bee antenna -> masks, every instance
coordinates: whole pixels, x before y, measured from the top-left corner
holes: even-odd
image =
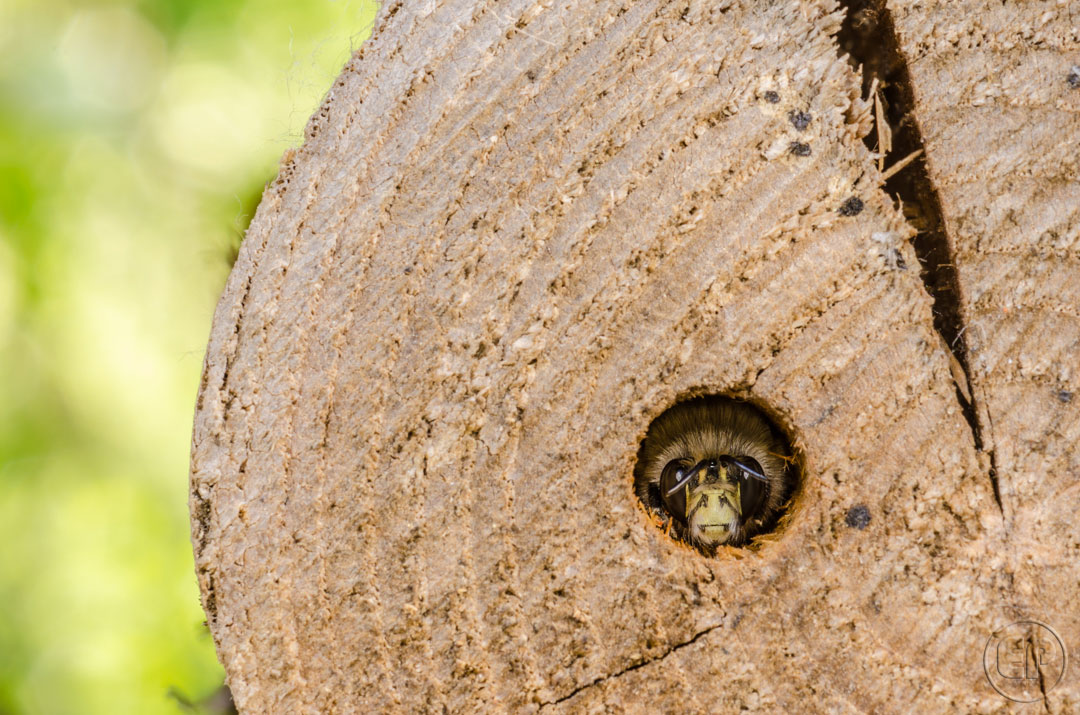
[[[736,458],[732,458],[732,462],[744,472],[749,475],[760,481],[768,482],[767,477],[761,472]]]
[[[669,497],[675,494],[687,484],[696,472],[696,470],[681,470],[679,476],[675,484],[673,485],[665,492],[665,496]]]

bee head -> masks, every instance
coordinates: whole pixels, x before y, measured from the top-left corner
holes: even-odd
[[[752,459],[724,456],[703,459],[690,468],[683,460],[674,460],[665,467],[661,479],[660,487],[665,506],[672,515],[688,527],[692,542],[709,547],[729,542],[738,536],[745,521],[754,516],[762,502],[763,487],[758,478],[760,467]]]

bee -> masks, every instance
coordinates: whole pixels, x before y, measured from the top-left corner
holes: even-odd
[[[719,545],[739,546],[774,524],[790,490],[789,457],[784,457],[782,444],[774,430],[755,407],[726,398],[706,397],[683,402],[666,411],[652,423],[641,446],[634,472],[635,492],[648,509],[652,510],[671,533],[707,553],[713,553]]]

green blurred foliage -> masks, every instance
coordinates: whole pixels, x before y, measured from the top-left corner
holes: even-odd
[[[103,2],[4,0],[0,4],[0,371],[0,713],[177,713],[213,695],[223,678],[198,600],[188,533],[187,470],[193,405],[212,311],[243,231],[284,150],[299,143],[305,123],[349,55],[370,32],[375,0],[274,3],[227,0],[160,0]]]

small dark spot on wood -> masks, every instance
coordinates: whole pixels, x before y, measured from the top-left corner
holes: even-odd
[[[798,142],[791,142],[789,149],[790,153],[797,156],[804,157],[811,155],[811,148],[809,144]]]
[[[895,248],[891,248],[887,255],[887,263],[889,267],[895,270],[906,270],[906,262],[899,250]]]
[[[871,520],[871,515],[867,506],[863,505],[856,505],[848,510],[845,518],[845,522],[848,527],[855,528],[861,530],[865,529],[869,524]]]
[[[535,81],[536,77],[537,76],[535,71],[531,69],[526,71],[526,76],[529,81]]]
[[[403,270],[406,275],[411,274],[413,271],[413,267],[411,266],[406,266]]]
[[[802,131],[806,129],[811,121],[812,117],[810,113],[799,111],[791,111],[788,116],[791,123],[797,130]]]
[[[865,205],[863,201],[858,196],[852,196],[845,200],[841,205],[839,209],[839,214],[842,216],[849,217],[857,215],[863,210]]]
[[[197,555],[201,555],[205,548],[209,536],[211,515],[211,504],[209,499],[204,499],[196,493],[194,498],[195,502],[194,512],[194,516],[199,528]]]
[[[1071,402],[1073,398],[1073,393],[1069,391],[1065,390],[1060,390],[1057,394],[1058,400],[1066,404]]]
[[[1068,85],[1072,89],[1076,89],[1080,88],[1080,66],[1074,66],[1070,70],[1066,80]]]
[[[216,589],[214,579],[211,574],[207,574],[207,579],[203,602],[205,611],[208,616],[208,620],[212,622],[216,621],[217,614],[216,593]]]
[[[768,102],[774,104],[778,103],[781,99],[779,94],[775,91],[769,90],[764,93],[764,99]]]

